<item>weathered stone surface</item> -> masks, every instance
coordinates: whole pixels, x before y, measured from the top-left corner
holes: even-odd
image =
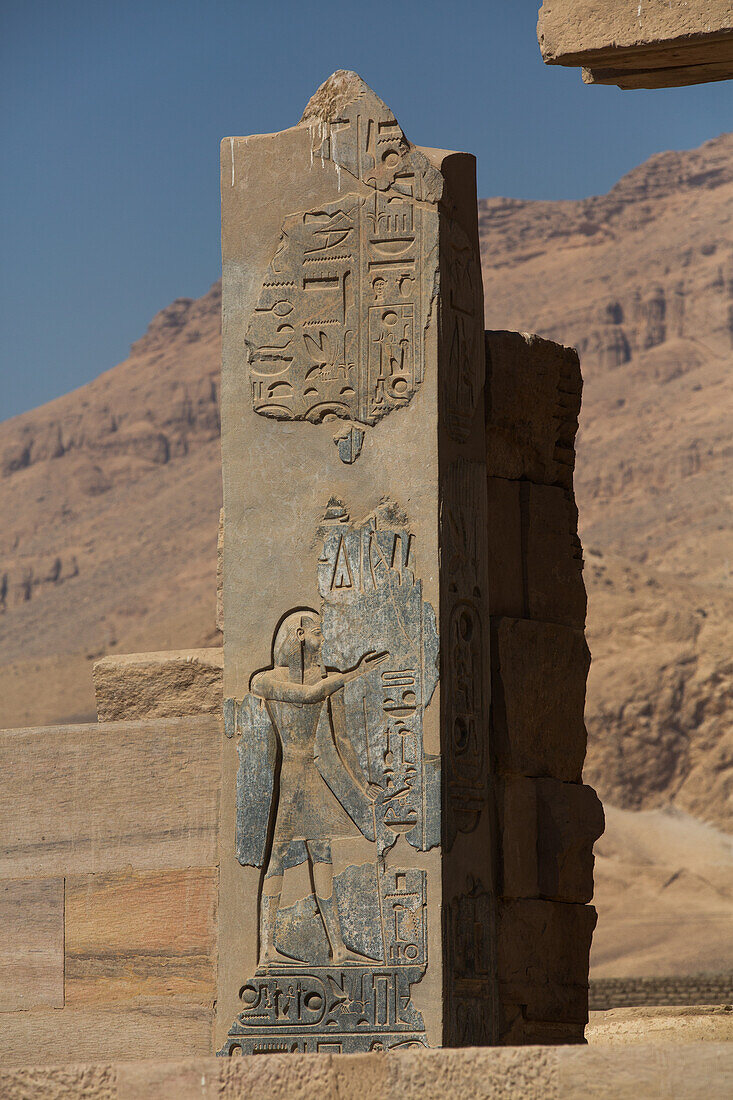
[[[658,1007],[619,1008],[601,1012],[591,1012],[589,1022],[586,1028],[586,1038],[589,1044],[598,1044],[620,1046],[645,1043],[674,1044],[700,1042],[733,1042],[733,1005],[691,1005],[675,1007],[668,1006]]]
[[[276,1055],[265,1058],[226,1060],[201,1057],[175,1061],[121,1062],[113,1065],[19,1066],[0,1070],[0,1093],[8,1100],[234,1100],[255,1095],[265,1100],[311,1100],[314,1094],[331,1100],[356,1094],[368,1100],[400,1100],[415,1096],[436,1100],[455,1095],[470,1100],[581,1100],[591,1096],[609,1100],[707,1100],[729,1096],[733,1082],[733,1046],[729,1043],[682,1043],[676,1046],[636,1045],[630,1048],[600,1047],[565,1049],[554,1047],[425,1050],[363,1055]]]
[[[548,486],[530,485],[527,504],[526,545],[527,606],[529,618],[581,628],[585,625],[587,598],[582,576],[583,564],[582,548],[577,533],[578,515],[574,500],[566,490]]]
[[[224,528],[224,511],[222,507],[219,514],[219,522],[217,536],[217,559],[216,582],[216,626],[219,631],[223,631],[224,616],[223,609],[223,550]]]
[[[577,510],[570,492],[559,487],[535,484],[525,480],[508,480],[489,477],[488,482],[489,517],[487,550],[492,581],[492,614],[502,614],[584,628],[587,602],[583,576],[583,555],[577,531]]]
[[[529,984],[540,985],[554,978],[561,984],[586,986],[587,982],[587,957],[591,936],[597,917],[592,906],[537,900],[521,900],[503,899],[500,908],[498,952],[499,973],[502,981],[516,983],[526,980]],[[531,941],[529,951],[521,951],[517,937],[509,934],[513,925],[522,928]]]
[[[0,1012],[41,1007],[60,1008],[64,1002],[64,878],[0,880]]]
[[[603,833],[604,819],[601,803],[593,789],[579,784],[559,782],[553,779],[534,779],[522,777],[508,777],[501,783],[502,893],[505,897],[539,897],[551,900],[581,903],[589,902],[593,895],[593,843]]]
[[[220,724],[212,715],[149,721],[45,727],[0,732],[0,773],[14,777],[0,788],[0,877],[14,878],[96,873],[133,867],[139,870],[167,868],[210,867],[215,864],[219,776]]]
[[[558,1091],[563,1100],[638,1100],[642,1098],[669,1098],[673,1100],[722,1100],[733,1092],[733,1047],[728,1043],[683,1043],[678,1046],[639,1045],[620,1049],[599,1045],[583,1050],[564,1050],[558,1060]]]
[[[547,623],[538,623],[520,619],[492,619],[492,745],[499,771],[528,776],[545,776],[576,783],[580,780],[586,744],[583,716],[586,677],[590,658],[582,631]]]
[[[100,722],[174,717],[198,714],[221,714],[223,653],[221,648],[204,649],[107,656],[94,663],[93,672],[98,718]]]
[[[214,994],[214,965],[216,894],[216,874],[212,867],[169,871],[125,872],[69,877],[66,881],[64,962],[65,966],[65,1003],[70,1006],[96,1005],[135,998],[173,997],[184,1003],[212,1005]]]
[[[730,78],[733,74],[733,7],[729,0],[706,0],[705,4],[675,3],[651,0],[639,5],[633,0],[609,0],[601,5],[591,0],[545,0],[539,13],[538,36],[543,58],[549,64],[584,65],[583,79],[589,83],[597,82],[618,84],[621,88],[649,88],[678,86]]]
[[[116,1067],[101,1065],[78,1065],[36,1066],[30,1065],[0,1070],[0,1093],[5,1100],[79,1100],[118,1100]]]
[[[531,334],[502,331],[487,331],[485,335],[487,368],[486,399],[486,430],[487,472],[492,478],[526,479],[533,482],[571,489],[574,465],[574,450],[582,392],[582,381],[577,351]]]
[[[297,127],[271,136],[225,139],[222,145],[223,322],[222,439],[225,508],[223,559],[225,718],[220,843],[220,921],[216,1044],[223,1052],[368,1051],[413,1045],[488,1043],[495,1030],[492,894],[494,876],[488,777],[489,642],[486,489],[483,394],[485,370],[474,160],[466,155],[418,148],[409,141],[389,108],[353,73],[337,72],[316,92]]]
[[[170,1058],[181,1058],[211,1054],[212,1007],[184,1004],[166,997],[150,1000],[79,1007],[66,1007],[60,1010],[42,1010],[3,1013],[0,1019],[2,1038],[0,1045],[0,1065],[59,1065],[67,1058],[70,1063],[156,1059],[164,1049]],[[5,1097],[3,1080],[0,1076],[0,1096]]]
[[[526,594],[526,546],[523,541],[521,496],[526,492],[521,482],[490,476],[487,480],[487,493],[489,522],[487,532],[487,551],[491,589],[491,616],[528,617]]]
[[[584,1026],[582,1020],[572,1021],[548,1021],[528,1018],[526,1014],[529,1006],[525,1004],[517,1005],[508,1003],[502,999],[501,1006],[502,1015],[501,1042],[510,1047],[530,1047],[535,1046],[552,1047],[581,1044],[585,1043]],[[567,998],[560,1009],[555,1005],[555,1011],[567,1012]],[[574,998],[578,998],[578,991],[573,991]]]
[[[596,911],[589,906],[539,900],[501,900],[499,908],[497,957],[502,1009],[505,1021],[511,1018],[511,1005],[520,1006],[525,1019],[553,1024],[562,1023],[584,1025],[587,1021],[588,988],[587,984],[588,962],[592,933],[596,923]]]

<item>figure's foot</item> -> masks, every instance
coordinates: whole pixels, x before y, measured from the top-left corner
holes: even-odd
[[[283,964],[302,963],[306,960],[282,952],[273,945],[269,947],[261,956],[259,960],[259,968],[269,965],[278,964]]]
[[[346,963],[358,963],[364,965],[382,961],[379,959],[361,954],[349,949],[344,944],[338,948],[334,948],[332,952],[332,961],[337,965],[342,965]]]

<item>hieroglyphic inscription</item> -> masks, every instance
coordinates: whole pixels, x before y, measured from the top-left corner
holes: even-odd
[[[449,436],[459,442],[467,441],[471,432],[478,402],[484,385],[485,361],[482,284],[477,245],[473,245],[464,230],[456,221],[446,218],[441,225],[441,282],[444,298],[442,305],[443,356],[448,368],[441,371],[442,419]]]
[[[376,839],[380,854],[392,847],[401,833],[417,850],[426,850],[439,843],[438,759],[423,752],[423,712],[430,702],[437,679],[438,637],[434,610],[422,598],[422,586],[414,573],[415,539],[406,522],[393,507],[387,505],[361,523],[341,523],[337,519],[324,526],[323,552],[319,562],[319,588],[323,599],[324,655],[327,662],[339,654],[348,666],[355,662],[364,631],[351,628],[354,623],[369,624],[368,637],[372,649],[389,654],[376,675],[345,686],[346,703],[353,713],[362,715],[364,767],[370,779],[384,788],[375,805]]]
[[[326,968],[312,968],[308,971],[259,976],[243,986],[240,992],[243,1009],[236,1019],[220,1054],[226,1056],[246,1054],[300,1052],[355,1053],[426,1045],[422,1018],[412,1005],[410,987],[423,975],[419,967],[338,970]]]
[[[443,182],[439,174],[408,141],[386,106],[368,89],[353,103],[344,105],[335,118],[307,122],[311,130],[312,158],[331,161],[353,179],[354,189],[335,202],[286,217],[246,335],[254,411],[278,420],[305,420],[316,423],[338,418],[350,424],[333,437],[343,461],[350,464],[359,456],[366,428],[410,402],[423,380],[425,367],[424,335],[437,285],[438,200]]]
[[[415,574],[415,539],[397,507],[387,504],[361,522],[353,524],[338,501],[330,501],[320,530],[321,550],[317,565],[322,610],[302,608],[289,611],[275,627],[272,666],[254,674],[246,698],[225,705],[225,731],[238,739],[236,850],[240,863],[264,868],[259,901],[259,964],[254,978],[241,987],[242,1008],[220,1054],[276,1049],[361,1051],[424,1042],[423,1021],[411,1002],[410,986],[421,980],[427,966],[426,872],[419,868],[388,866],[386,856],[402,834],[419,851],[439,843],[439,760],[423,752],[423,715],[436,686],[438,643],[435,615]]]
[[[444,597],[448,630],[444,643],[444,742],[443,749],[446,821],[446,846],[449,850],[458,831],[469,832],[475,828],[488,800],[488,711],[489,707],[487,591],[485,469],[482,464],[459,460],[449,467],[442,484],[441,531],[446,588]]]
[[[488,1045],[493,1041],[492,1024],[496,1017],[494,1001],[495,997],[493,943],[490,931],[493,923],[492,901],[490,895],[479,881],[469,877],[464,893],[452,899],[446,907],[444,925],[444,953],[446,972],[449,977],[446,989],[448,1002],[447,1014],[450,1046],[471,1046]]]

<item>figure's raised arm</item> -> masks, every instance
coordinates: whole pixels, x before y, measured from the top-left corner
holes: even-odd
[[[344,683],[355,679],[360,676],[368,674],[373,668],[382,663],[388,658],[389,654],[386,650],[378,653],[374,651],[369,651],[361,658],[356,667],[352,670],[343,674]]]
[[[321,702],[329,695],[343,686],[344,679],[341,673],[330,673],[311,684],[301,683],[287,678],[287,670],[278,668],[263,670],[254,676],[251,683],[251,692],[256,696],[269,700],[305,704]]]

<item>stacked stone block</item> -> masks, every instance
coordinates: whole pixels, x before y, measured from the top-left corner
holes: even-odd
[[[486,437],[488,474],[492,689],[491,738],[499,824],[498,897],[498,965],[501,1039],[507,1044],[581,1042],[587,1017],[589,949],[597,915],[589,903],[593,893],[593,843],[603,830],[603,811],[595,792],[581,782],[586,740],[583,712],[590,655],[584,638],[586,599],[573,486],[574,446],[583,385],[576,351],[536,337],[507,331],[487,333]]]

